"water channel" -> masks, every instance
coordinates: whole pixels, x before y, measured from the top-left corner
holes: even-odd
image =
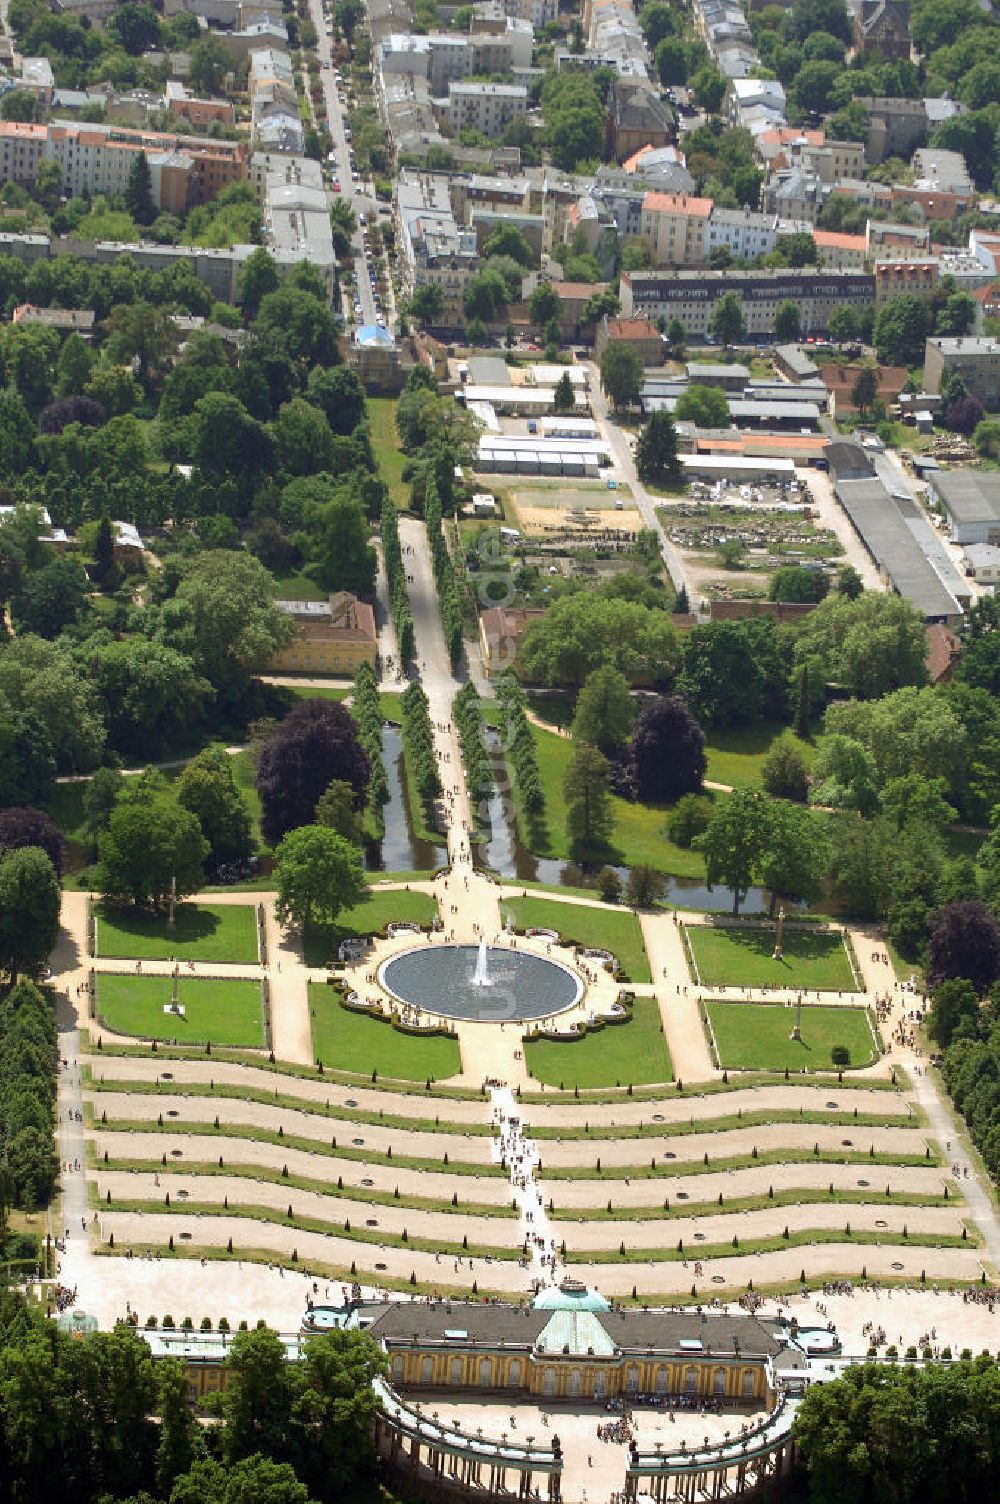
[[[387,722],[382,729],[382,751],[389,791],[389,802],[384,806],[385,834],[382,841],[367,843],[365,851],[365,867],[371,871],[400,872],[430,871],[447,861],[447,849],[421,839],[415,834],[403,761],[402,734],[399,726]]]

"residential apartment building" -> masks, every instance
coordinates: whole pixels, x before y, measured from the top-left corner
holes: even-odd
[[[632,0],[584,0],[582,23],[586,43],[585,54],[602,59],[614,68],[620,79],[648,81],[651,75],[646,45]]]
[[[759,158],[772,171],[795,166],[816,176],[825,185],[830,185],[842,178],[859,176],[865,167],[865,151],[863,142],[828,140],[822,130],[801,130],[786,126],[770,128],[755,134],[755,147]]]
[[[304,129],[294,82],[294,74],[289,54],[279,49],[269,47],[251,51],[249,63],[248,85],[251,107],[253,143],[257,149],[302,154],[304,142]]]
[[[368,22],[374,50],[390,34],[411,32],[413,25],[413,12],[408,0],[368,0],[366,7]]]
[[[969,233],[969,251],[976,257],[991,276],[1000,275],[1000,233],[974,228]]]
[[[558,12],[558,0],[503,0],[503,5],[507,14],[513,18],[528,21],[536,31],[548,22],[556,20]]]
[[[764,185],[761,197],[763,210],[784,219],[802,220],[814,224],[826,197],[826,189],[819,175],[796,165],[773,171]]]
[[[246,143],[160,133],[118,127],[57,121],[43,128],[47,134],[43,156],[58,163],[62,174],[62,192],[68,196],[126,193],[135,156],[145,152],[150,168],[154,202],[164,211],[181,214],[196,204],[212,201],[223,188],[246,177],[249,151]]]
[[[647,317],[653,320],[679,318],[690,339],[708,335],[712,310],[723,294],[732,291],[740,297],[749,336],[773,336],[775,312],[782,301],[793,301],[801,310],[803,332],[825,331],[832,310],[844,304],[860,311],[872,305],[875,285],[870,273],[808,268],[770,269],[680,270],[665,274],[654,270],[622,274],[620,291],[622,314],[625,318]]]
[[[729,249],[734,258],[751,260],[761,255],[769,254],[774,248],[778,235],[783,232],[783,226],[777,215],[745,209],[726,209],[713,206],[707,225],[705,244],[705,260],[710,259],[713,249],[724,246]]]
[[[594,343],[594,359],[599,362],[604,351],[609,344],[626,344],[640,353],[644,366],[655,368],[662,365],[664,357],[664,339],[655,324],[646,316],[632,317],[610,317],[605,315],[596,328]]]
[[[526,176],[503,177],[483,174],[473,174],[468,177],[456,174],[451,179],[448,186],[451,203],[457,221],[463,224],[469,222],[471,215],[480,212],[494,212],[500,214],[530,212],[531,184]]]
[[[813,229],[813,238],[820,256],[820,265],[841,269],[860,269],[866,265],[867,255],[867,241],[865,236]]]
[[[397,185],[397,203],[400,227],[400,245],[406,290],[410,293],[427,284],[440,287],[443,302],[441,320],[443,326],[461,329],[465,325],[464,295],[467,285],[480,266],[475,231],[461,226],[456,221],[449,196],[447,176],[420,174],[404,168]]]
[[[499,30],[475,32],[468,38],[473,60],[472,72],[476,74],[503,73],[531,66],[534,46],[534,31],[530,21],[505,16],[503,28]]]
[[[707,259],[707,232],[709,219],[714,207],[711,199],[651,192],[645,195],[642,203],[641,234],[651,242],[657,265],[698,265]]]
[[[932,290],[937,284],[940,274],[939,258],[933,256],[924,258],[912,257],[897,260],[885,259],[875,259],[872,264],[875,287],[875,303],[877,308],[896,297],[905,294],[921,295]]]
[[[855,101],[868,112],[869,128],[866,146],[868,163],[877,165],[889,157],[901,157],[908,160],[916,147],[924,142],[928,127],[927,109],[924,101],[904,98],[860,97]]]
[[[973,187],[964,156],[959,152],[936,147],[920,147],[913,153],[912,166],[915,175],[914,186],[960,194],[971,194]]]
[[[996,338],[967,336],[956,338],[932,337],[925,342],[924,387],[930,394],[940,394],[944,380],[954,375],[960,376],[968,392],[992,412],[1000,409],[1000,342]]]
[[[527,89],[522,85],[491,83],[449,83],[448,99],[440,112],[450,131],[456,135],[466,128],[475,129],[488,138],[497,138],[512,120],[527,113]]]
[[[337,267],[333,244],[327,196],[320,164],[313,159],[277,154],[255,154],[251,162],[251,177],[264,214],[264,239],[279,267],[288,268],[304,260],[322,276],[331,298],[335,289]]]
[[[304,260],[321,273],[332,296],[337,273],[321,167],[311,159],[261,155],[254,156],[239,175],[251,183],[263,209],[264,227],[263,242],[283,272]],[[215,249],[141,242],[133,244],[103,241],[52,240],[46,235],[0,235],[0,254],[10,256],[29,266],[67,252],[93,264],[112,265],[126,254],[139,266],[156,273],[183,265],[221,302],[240,303],[243,266],[256,247],[250,243]],[[240,161],[246,163],[246,143],[240,143]]]
[[[756,108],[772,114],[773,119],[761,125],[761,129],[774,129],[783,124],[785,119],[786,99],[783,87],[777,80],[757,79],[744,77],[731,80],[729,84],[727,109],[730,121],[734,126],[748,125],[748,113]]]
[[[865,235],[869,260],[884,257],[900,260],[911,257],[926,258],[931,250],[930,231],[925,227],[882,221],[868,220]]]
[[[4,182],[12,181],[27,186],[36,182],[39,164],[45,155],[48,138],[48,127],[12,121],[0,121],[0,178]]]
[[[51,64],[47,57],[21,57],[19,61],[19,70],[16,85],[20,91],[30,94],[43,112],[51,107],[54,91],[54,76]]]
[[[439,128],[429,87],[425,78],[414,73],[391,73],[384,76],[377,74],[382,90],[380,104],[387,129],[398,151],[425,153],[431,145],[445,146],[445,139]]]
[[[232,102],[226,99],[202,98],[192,94],[182,82],[169,79],[165,86],[164,103],[169,113],[196,127],[207,127],[216,122],[226,125],[235,125],[235,111]]]
[[[922,220],[956,220],[974,204],[975,196],[973,189],[966,193],[960,193],[934,188],[899,184],[891,186],[891,200],[893,208],[904,205],[915,210]]]
[[[447,93],[449,83],[466,79],[473,75],[511,72],[514,68],[528,68],[532,62],[533,32],[530,23],[503,17],[504,25],[500,33],[488,32],[465,35],[457,33],[431,33],[424,35],[394,32],[384,39],[378,47],[379,69],[384,77],[393,74],[415,74],[426,79],[433,95],[442,96]]]
[[[252,51],[270,47],[287,50],[289,42],[287,28],[279,16],[267,16],[235,31],[223,31],[212,34],[219,47],[223,48],[235,64],[246,61]]]

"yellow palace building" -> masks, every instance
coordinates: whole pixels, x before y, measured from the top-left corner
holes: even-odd
[[[768,1406],[776,1359],[797,1366],[802,1354],[754,1316],[639,1309],[612,1310],[604,1297],[571,1280],[540,1292],[530,1306],[461,1301],[397,1302],[357,1306],[349,1324],[367,1328],[388,1354],[390,1384],[402,1390],[457,1390],[502,1391],[524,1401],[678,1400],[683,1403],[714,1400],[724,1408]],[[323,1317],[318,1311],[312,1315],[319,1329]]]

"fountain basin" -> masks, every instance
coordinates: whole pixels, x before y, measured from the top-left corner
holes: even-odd
[[[398,1000],[450,1018],[481,1022],[527,1021],[542,1018],[574,1006],[583,993],[582,979],[564,964],[528,952],[488,946],[484,956],[476,945],[426,945],[397,955],[382,964],[379,975],[382,986]],[[488,985],[476,982],[477,972],[481,976],[484,963]]]

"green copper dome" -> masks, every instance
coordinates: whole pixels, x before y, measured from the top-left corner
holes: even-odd
[[[599,1292],[590,1289],[581,1282],[573,1279],[566,1279],[558,1286],[548,1286],[539,1291],[532,1302],[533,1308],[539,1310],[564,1311],[585,1311],[595,1313],[610,1311],[610,1304]]]

